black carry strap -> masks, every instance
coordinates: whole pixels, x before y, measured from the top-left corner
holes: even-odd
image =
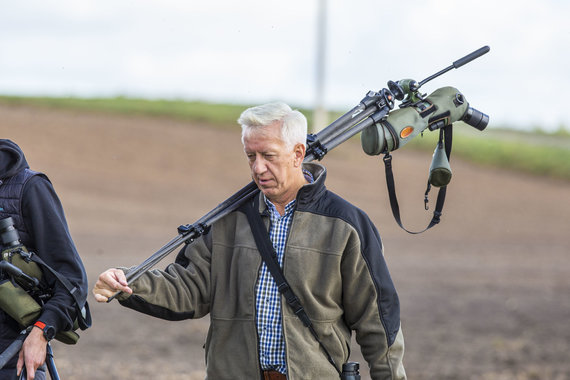
[[[386,179],[392,213],[399,226],[407,232],[411,234],[418,234],[424,232],[439,223],[445,199],[447,186],[440,187],[437,198],[436,205],[432,218],[427,227],[421,231],[415,232],[407,230],[402,224],[400,214],[398,202],[395,189],[395,184],[392,169],[392,157],[387,151],[383,159],[385,166]],[[452,145],[452,125],[449,125],[443,128],[443,133],[445,145],[445,150],[447,158],[449,161]],[[429,181],[425,194],[425,204],[427,209],[428,194],[431,188]]]
[[[35,262],[45,268],[63,285],[74,300],[77,312],[77,319],[78,325],[81,330],[85,330],[91,326],[92,322],[89,306],[87,301],[81,303],[78,298],[80,290],[77,286],[73,285],[68,279],[45,263],[37,254],[30,252],[28,257],[31,261]]]
[[[287,302],[294,312],[315,338],[323,350],[329,362],[332,364],[339,374],[341,373],[334,360],[319,338],[315,330],[311,321],[297,297],[287,282],[277,259],[276,253],[272,243],[269,238],[269,235],[258,211],[258,201],[259,197],[255,197],[254,202],[248,202],[242,207],[247,217],[258,249],[262,258],[275,281],[278,287],[279,292],[284,296]]]

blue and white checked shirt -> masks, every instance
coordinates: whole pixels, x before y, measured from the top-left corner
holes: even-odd
[[[285,345],[282,333],[281,309],[280,294],[273,278],[265,263],[263,261],[256,290],[256,300],[257,318],[256,322],[259,340],[259,357],[262,370],[274,370],[286,374],[287,370],[285,359]],[[275,207],[268,199],[264,197],[267,206],[270,213],[270,227],[269,236],[277,255],[279,265],[283,267],[283,256],[295,206],[296,199],[286,205],[284,214],[282,217]],[[315,182],[310,172],[303,170],[306,180],[310,183]]]
[[[257,319],[256,321],[259,340],[259,357],[262,370],[274,370],[286,374],[286,369],[284,343],[282,332],[281,309],[280,294],[273,278],[264,261],[260,273],[256,291]],[[296,199],[286,205],[284,214],[282,217],[273,204],[268,199],[264,199],[270,212],[270,226],[269,237],[274,246],[279,264],[282,268],[283,262],[283,255],[290,225],[295,207]]]

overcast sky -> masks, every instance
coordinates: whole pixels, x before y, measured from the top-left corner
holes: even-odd
[[[20,1],[0,0],[0,94],[10,95],[97,96],[122,96],[255,103],[282,100],[298,107],[312,107],[315,103],[315,90],[318,0],[261,1],[253,0],[194,1],[190,0],[100,0]],[[380,90],[390,80],[413,78],[419,81],[446,67],[459,58],[485,45],[492,49],[488,54],[425,85],[422,90],[429,93],[441,86],[452,85],[460,89],[473,107],[490,115],[491,124],[525,128],[540,126],[546,129],[556,129],[562,124],[569,128],[570,48],[570,2],[565,0],[478,0],[422,0],[394,1],[364,0],[328,0],[324,106],[342,111],[355,106],[369,90]]]

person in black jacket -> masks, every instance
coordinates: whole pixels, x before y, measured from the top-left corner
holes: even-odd
[[[20,147],[10,140],[0,138],[0,220],[11,216],[22,243],[28,250],[37,254],[45,263],[65,277],[80,290],[78,299],[84,301],[87,295],[88,284],[85,269],[71,237],[61,203],[49,179],[43,174],[31,170]],[[68,291],[51,273],[44,271],[43,278],[53,290],[53,296],[45,302],[40,315],[23,344],[21,351],[4,368],[0,369],[0,379],[14,378],[25,368],[28,379],[45,379],[44,363],[46,356],[47,337],[53,332],[71,330],[76,316],[75,301]],[[0,354],[14,341],[21,331],[20,325],[0,309]],[[0,280],[6,280],[6,274],[0,273]]]

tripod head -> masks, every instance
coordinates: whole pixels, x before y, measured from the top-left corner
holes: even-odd
[[[456,61],[451,65],[419,82],[413,79],[404,79],[397,81],[390,81],[386,84],[396,100],[402,101],[398,109],[389,113],[386,118],[372,126],[365,129],[361,135],[361,142],[364,152],[369,155],[377,155],[390,152],[399,148],[427,129],[434,131],[451,125],[457,121],[461,121],[481,131],[485,129],[490,117],[470,106],[465,97],[460,91],[452,87],[441,87],[428,96],[421,94],[419,90],[424,84],[454,68],[458,68],[490,51],[489,46],[485,46]],[[437,160],[448,166],[440,155],[434,156]],[[437,186],[447,185],[445,181],[431,184]]]
[[[390,81],[387,83],[389,89],[397,100],[403,101],[400,107],[405,107],[422,100],[425,95],[419,94],[419,89],[426,83],[455,68],[458,68],[485,54],[490,51],[489,46],[485,46],[455,61],[449,66],[438,72],[426,78],[419,82],[413,79],[404,79],[396,81]]]

